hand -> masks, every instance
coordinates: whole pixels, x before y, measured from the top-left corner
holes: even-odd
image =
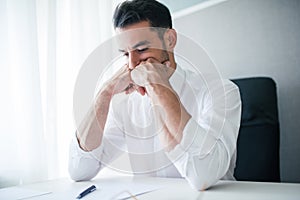
[[[131,71],[128,66],[127,64],[126,64],[116,72],[114,76],[108,81],[105,88],[104,89],[106,92],[107,90],[111,97],[112,96],[119,93],[125,92],[125,94],[129,94],[135,91],[137,91],[142,95],[146,94],[145,93],[145,88],[138,86],[132,81],[131,76]]]
[[[171,62],[167,61],[163,63],[158,62],[155,58],[150,58],[145,61],[141,62],[140,65],[131,71],[131,77],[133,82],[137,85],[144,88],[148,94],[152,88],[159,85],[159,86],[170,87],[169,81],[170,75],[174,72],[174,68],[169,67]]]

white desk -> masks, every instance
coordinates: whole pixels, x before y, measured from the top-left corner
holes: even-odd
[[[300,199],[300,184],[278,183],[243,182],[231,181],[221,181],[216,185],[210,189],[202,192],[193,190],[184,179],[157,178],[147,177],[130,177],[120,176],[122,177],[99,178],[86,182],[74,182],[67,178],[26,185],[19,187],[41,191],[51,191],[52,193],[37,197],[29,198],[33,200],[58,199],[75,199],[78,194],[84,189],[94,184],[101,188],[81,199],[83,200],[93,200],[91,199],[101,200],[107,199],[104,195],[104,187],[113,187],[119,184],[144,184],[157,185],[162,188],[136,197],[140,200],[148,200],[171,199],[177,200],[184,199],[182,200],[192,199],[197,200],[220,199],[226,199],[231,200],[236,199],[241,200],[241,199],[245,200],[249,199],[254,200],[258,199],[269,200],[267,199],[273,200],[277,199],[284,200]],[[113,193],[116,195],[119,191],[117,187]]]

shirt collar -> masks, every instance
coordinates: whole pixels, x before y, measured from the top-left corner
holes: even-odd
[[[183,70],[177,63],[176,68],[174,72],[169,79],[169,81],[172,87],[176,92],[177,94],[181,94],[183,89],[186,77],[186,74],[184,70]]]

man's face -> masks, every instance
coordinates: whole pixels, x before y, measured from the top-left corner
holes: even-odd
[[[159,37],[158,32],[154,31],[150,26],[149,22],[145,21],[137,23],[127,26],[124,28],[117,28],[116,31],[120,35],[119,42],[119,50],[127,57],[128,61],[128,68],[133,69],[141,63],[139,62],[145,61],[150,58],[154,59],[161,63],[165,62],[165,61],[169,60],[169,56],[167,50],[166,50],[164,41]]]

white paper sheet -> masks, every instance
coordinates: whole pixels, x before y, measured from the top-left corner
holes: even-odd
[[[8,187],[10,188],[6,188],[0,189],[0,199],[3,200],[21,200],[30,198],[40,196],[51,193],[52,192],[46,191],[48,192],[43,192],[29,189],[17,187]]]
[[[127,184],[121,183],[110,183],[103,185],[105,184],[98,183],[100,184],[95,184],[97,188],[97,190],[91,193],[84,197],[85,199],[86,200],[116,200],[135,199],[130,197],[132,196],[130,195],[139,197],[138,196],[143,194],[157,190],[162,188],[162,186],[157,185],[153,185],[138,183],[125,183]]]
[[[138,200],[140,195],[160,189],[166,187],[166,185],[160,184],[148,184],[137,182],[128,182],[118,181],[112,180],[114,181],[102,182],[93,182],[94,186],[95,184],[98,189],[93,192],[89,194],[82,198],[84,200],[124,200],[126,199],[131,200],[135,200],[130,196],[137,196]],[[28,200],[32,198],[36,200],[42,200],[65,199],[75,199],[86,187],[82,187],[79,191],[78,187],[67,187],[59,191],[53,192],[38,190],[29,189],[22,187],[10,187],[8,188],[0,189],[0,200]],[[85,186],[89,187],[90,185]]]
[[[109,199],[116,199],[120,200],[131,199],[135,199],[131,197],[133,196],[137,196],[153,191],[160,189],[161,189],[161,187],[152,185],[142,184],[137,184],[132,183],[132,184],[123,185],[119,186],[118,191],[120,192],[110,193],[112,194]]]

